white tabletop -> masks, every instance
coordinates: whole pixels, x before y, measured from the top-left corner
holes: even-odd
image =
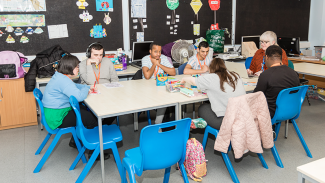
[[[294,70],[300,74],[304,74],[318,77],[322,77],[325,78],[325,65],[316,64],[310,63],[294,63]]]
[[[306,164],[301,166],[297,167],[297,171],[319,182],[324,183],[325,181],[325,158],[324,158],[317,160]]]

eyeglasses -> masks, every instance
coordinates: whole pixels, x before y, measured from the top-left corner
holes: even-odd
[[[261,44],[265,43],[266,44],[270,42],[271,41],[260,41]]]

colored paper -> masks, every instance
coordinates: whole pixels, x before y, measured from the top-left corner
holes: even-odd
[[[83,12],[83,13],[79,15],[79,18],[83,20],[83,22],[88,22],[93,19],[93,16],[89,14],[88,10],[84,11]]]
[[[3,15],[0,15],[0,27],[7,27],[7,25],[9,25],[13,27],[27,27],[31,26],[34,27],[41,26],[45,26],[45,15],[37,14],[7,14]]]
[[[131,17],[134,18],[146,18],[146,4],[147,0],[131,0]]]
[[[85,9],[89,4],[84,0],[80,0],[76,2],[77,5],[79,9]]]
[[[200,24],[194,24],[193,27],[193,33],[194,35],[198,35],[199,37],[200,33]]]
[[[15,43],[15,39],[9,34],[6,40],[7,43]]]
[[[220,7],[220,0],[209,0],[208,3],[209,1],[209,5],[211,9],[211,10],[215,11],[219,9]]]
[[[179,0],[166,0],[166,4],[169,9],[171,10],[175,10],[179,5]]]
[[[48,25],[48,27],[49,39],[53,39],[60,38],[69,37],[68,34],[67,24],[60,24],[58,25]]]
[[[0,0],[0,12],[23,12],[40,11],[46,11],[46,4],[45,0]]]
[[[110,24],[111,22],[111,18],[109,17],[109,13],[105,14],[104,12],[104,19],[103,20],[106,25]]]
[[[96,0],[96,11],[106,11],[113,12],[113,0]]]
[[[93,27],[90,31],[90,37],[98,38],[102,38],[107,36],[106,29],[101,27],[103,26],[99,24],[98,26],[97,24],[93,26]]]
[[[197,14],[201,8],[203,4],[202,3],[200,0],[192,0],[192,2],[190,4],[195,14]]]
[[[137,32],[137,42],[143,42],[144,40],[144,32]]]

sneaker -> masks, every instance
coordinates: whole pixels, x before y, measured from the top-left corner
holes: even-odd
[[[77,149],[77,147],[74,140],[73,136],[72,136],[69,143],[69,146],[73,148]]]
[[[88,155],[88,161],[90,159],[94,151],[95,150],[89,150]],[[109,153],[104,153],[104,160],[106,160],[110,158],[110,157]],[[99,161],[100,159],[100,154],[98,154],[98,158],[97,156],[96,161]]]
[[[273,139],[277,138],[276,137],[276,134],[274,130],[273,132]]]

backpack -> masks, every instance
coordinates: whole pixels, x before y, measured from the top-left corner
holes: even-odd
[[[16,79],[24,77],[25,71],[22,66],[28,60],[22,53],[13,51],[1,51],[0,54],[0,79]]]
[[[202,177],[206,175],[207,172],[205,155],[202,144],[194,138],[192,138],[187,141],[186,150],[186,155],[184,163],[185,169],[190,178],[194,180],[195,181],[202,181]]]

